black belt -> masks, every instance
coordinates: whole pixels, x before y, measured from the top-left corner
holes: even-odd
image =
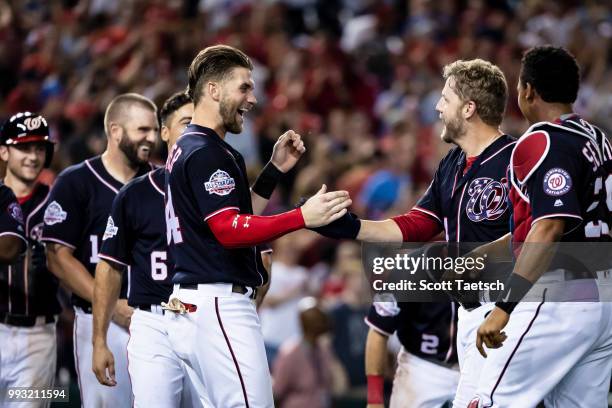
[[[160,304],[141,304],[143,305],[138,305],[132,306],[136,309],[149,312],[156,314],[162,314],[163,316],[163,310]]]
[[[238,284],[232,284],[232,292],[234,293],[245,294],[249,292],[250,287]],[[198,289],[198,284],[192,284],[180,283],[179,286],[181,289],[196,290]],[[252,288],[252,292],[250,296],[248,297],[251,299],[255,299],[257,294],[257,290],[256,288]]]
[[[20,327],[33,327],[36,325],[38,317],[44,317],[45,324],[51,323],[55,323],[55,318],[53,315],[37,316],[16,315],[12,314],[4,313],[0,313],[0,322],[8,325]]]

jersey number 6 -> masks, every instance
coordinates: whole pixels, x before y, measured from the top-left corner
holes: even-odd
[[[166,251],[153,251],[151,254],[151,275],[153,280],[165,280],[168,275],[167,264],[166,266],[167,255]]]

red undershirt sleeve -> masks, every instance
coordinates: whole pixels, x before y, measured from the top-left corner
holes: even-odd
[[[391,218],[396,223],[402,232],[404,242],[428,242],[442,231],[442,227],[439,221],[432,217],[418,210],[412,209],[408,213]]]
[[[221,212],[208,219],[207,223],[217,240],[226,248],[236,248],[253,246],[273,240],[288,233],[306,227],[300,208],[298,208],[287,212],[271,216],[258,216],[250,214],[241,214],[236,210],[229,210]]]

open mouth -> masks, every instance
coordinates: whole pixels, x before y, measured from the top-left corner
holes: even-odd
[[[146,145],[140,145],[138,149],[138,151],[145,154],[149,154],[151,152],[152,148],[152,146]]]
[[[247,108],[239,108],[237,111],[238,114],[242,117],[250,110]]]

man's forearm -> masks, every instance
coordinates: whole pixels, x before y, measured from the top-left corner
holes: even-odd
[[[503,290],[500,294],[496,303],[497,308],[503,310],[506,314],[510,314],[518,304],[530,290],[532,286],[549,267],[551,260],[554,255],[555,244],[560,240],[564,230],[564,221],[561,219],[544,219],[532,225],[530,230],[522,247],[512,273],[507,280]],[[502,312],[498,310],[494,315],[494,317]]]
[[[384,373],[386,364],[387,346],[388,337],[370,328],[367,339],[366,348],[365,368],[367,380],[367,407],[383,407],[384,397]]]
[[[357,240],[368,242],[390,242],[401,243],[403,240],[403,236],[401,231],[397,224],[392,219],[388,219],[383,221],[377,221],[361,220],[361,227],[357,236]]]
[[[121,272],[115,269],[108,263],[101,259],[96,269],[95,286],[93,300],[93,343],[101,342],[102,344],[106,342],[106,336],[115,305],[119,297],[121,285]]]
[[[267,205],[269,200],[265,198],[260,196],[256,193],[252,191],[251,192],[251,199],[253,211],[254,216],[255,215],[261,215],[265,209]]]
[[[82,263],[73,256],[73,250],[66,246],[54,243],[46,243],[46,249],[47,261],[49,270],[72,292],[89,302],[92,302],[94,289],[94,279]]]
[[[368,334],[366,346],[365,367],[366,375],[384,375],[387,352],[387,347],[388,337],[385,336],[371,328]]]
[[[7,264],[14,262],[23,251],[25,244],[24,240],[16,236],[10,235],[0,237],[0,263]]]
[[[560,219],[542,219],[532,226],[527,236],[515,265],[513,273],[516,273],[534,284],[547,269],[551,261],[554,254],[553,250],[555,245],[560,239],[563,233],[564,227],[564,220]]]
[[[494,260],[499,262],[508,261],[512,261],[511,234],[512,233],[508,233],[496,240],[486,244],[479,246],[472,252],[476,255],[482,256],[486,254],[489,261],[493,261]]]

